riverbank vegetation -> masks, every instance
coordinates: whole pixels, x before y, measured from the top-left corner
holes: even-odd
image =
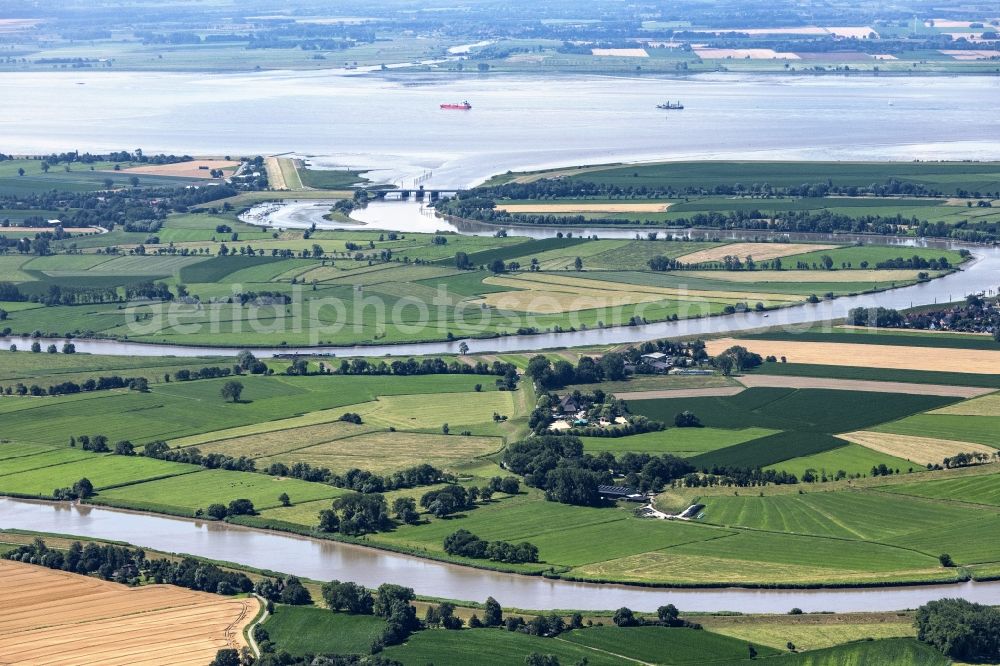
[[[828,373],[820,366],[797,363],[795,353],[754,354],[757,345],[800,345],[775,333],[758,333],[736,341],[659,342],[608,351],[456,357],[385,364],[315,357],[212,359],[239,376],[244,388],[239,402],[225,401],[218,392],[227,377],[182,381],[154,375],[144,391],[116,389],[60,396],[9,396],[0,401],[5,423],[0,492],[46,498],[56,490],[88,483],[87,502],[284,530],[489,568],[573,579],[676,585],[854,585],[992,578],[997,567],[989,547],[953,539],[968,523],[989,534],[1000,517],[994,510],[993,397],[973,372]],[[33,360],[37,376],[102,366],[102,356],[14,353]],[[859,339],[885,360],[898,340],[855,327],[823,333],[833,346]],[[927,351],[949,359],[971,343],[968,336],[929,337]],[[602,486],[617,486],[641,502],[615,501]],[[693,506],[685,521],[647,517],[680,513]],[[556,422],[569,420],[570,434],[561,434]],[[125,368],[140,361],[107,360]]]
[[[885,663],[946,664],[948,656],[989,656],[981,650],[992,634],[978,632],[987,625],[977,621],[958,627],[947,616],[962,612],[967,620],[990,610],[961,602],[934,602],[913,613],[804,614],[796,609],[785,615],[688,614],[669,604],[647,614],[624,607],[611,612],[521,611],[501,606],[492,596],[480,603],[418,598],[408,588],[387,584],[372,590],[350,582],[308,580],[185,556],[138,550],[126,545],[10,531],[0,533],[0,549],[17,581],[57,579],[65,589],[85,595],[94,589],[86,576],[127,581],[140,596],[161,582],[202,589],[214,576],[237,581],[236,589],[251,588],[267,602],[267,613],[254,619],[253,612],[239,614],[248,636],[217,652],[215,664],[230,659],[257,666],[317,663],[358,654],[364,663],[400,664],[449,663],[454,655],[475,653],[486,663],[596,663],[613,665],[702,663],[706,657],[731,663],[756,661],[797,664]],[[258,603],[219,584],[210,592],[223,595],[218,602],[207,602],[215,595],[205,594],[200,609],[210,603],[238,606]],[[163,615],[156,636],[169,635],[186,611]],[[107,582],[103,593],[128,588]],[[72,647],[84,655],[86,641]],[[88,620],[77,615],[75,621],[86,628]]]

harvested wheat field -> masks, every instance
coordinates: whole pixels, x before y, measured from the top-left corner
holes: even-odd
[[[239,649],[244,645],[243,630],[257,615],[260,603],[254,598],[232,598],[165,585],[134,588],[93,578],[11,561],[0,561],[0,593],[8,609],[17,609],[0,617],[0,663],[7,665],[85,666],[89,664],[108,666],[131,664],[204,666],[214,658],[217,650],[228,647]]]
[[[737,283],[807,283],[811,282],[830,283],[886,284],[894,282],[905,282],[918,280],[918,270],[897,269],[877,270],[783,270],[779,271],[769,270],[739,271],[689,271],[684,274],[697,277]]]
[[[997,450],[985,445],[959,441],[867,431],[858,431],[839,435],[838,437],[875,451],[923,465],[930,464],[940,464],[946,458],[962,453],[983,453],[991,457]]]
[[[516,204],[498,205],[497,209],[513,213],[583,213],[594,212],[605,213],[664,212],[673,204],[667,203],[591,203],[584,201],[572,203],[548,204]]]
[[[238,166],[239,162],[228,160],[222,160],[202,159],[168,164],[139,166],[123,169],[123,171],[132,174],[146,174],[150,175],[195,178],[210,178],[210,169],[232,169]]]
[[[741,260],[748,256],[752,256],[755,261],[763,261],[775,258],[818,251],[836,249],[839,245],[795,243],[732,243],[699,251],[678,257],[678,261],[690,264],[695,264],[714,261],[722,261],[725,256],[738,256]]]
[[[845,379],[753,374],[739,377],[737,381],[749,388],[761,387],[825,389],[874,392],[901,393],[913,395],[933,395],[951,397],[971,398],[991,392],[993,388],[986,388],[884,381]],[[956,413],[946,411],[949,407],[935,413]],[[971,403],[959,403],[955,406],[965,405]]]
[[[709,354],[716,355],[734,345],[740,345],[763,356],[785,356],[790,363],[919,370],[981,374],[994,374],[1000,365],[1000,351],[974,350],[951,348],[944,353],[929,353],[926,348],[904,346],[864,344],[722,338],[707,341],[706,348]]]
[[[1000,416],[1000,392],[996,392],[978,398],[947,406],[932,412],[934,414],[943,414],[973,416]]]

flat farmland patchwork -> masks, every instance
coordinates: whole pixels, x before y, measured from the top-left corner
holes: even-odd
[[[910,484],[885,486],[881,488],[886,492],[913,496],[996,506],[1000,506],[1000,475],[995,474],[962,478],[923,481]]]
[[[802,584],[856,585],[865,583],[951,581],[957,580],[955,571],[942,569],[935,558],[924,558],[911,551],[855,541],[835,541],[768,533],[757,536],[747,532],[690,545],[633,555],[572,569],[573,576],[586,580],[644,583],[654,582],[688,584],[693,583],[784,586]],[[876,568],[865,563],[870,558],[879,559],[891,553],[896,559]],[[912,557],[900,556],[903,552],[911,552]],[[749,534],[749,539],[731,540]]]
[[[429,664],[447,664],[455,655],[474,654],[477,666],[507,666],[524,663],[525,659],[533,653],[554,655],[561,664],[581,663],[585,658],[587,664],[594,666],[635,666],[636,661],[622,657],[608,654],[560,640],[552,640],[516,632],[503,632],[487,629],[475,629],[461,632],[449,631],[426,631],[415,633],[405,644],[389,647],[384,651],[384,655],[407,666],[425,666]]]
[[[1000,393],[991,393],[974,399],[951,405],[930,412],[930,414],[938,414],[972,416],[989,416],[996,417],[1000,416]]]
[[[91,459],[94,454],[75,449],[62,448],[54,450],[45,449],[32,455],[22,455],[11,458],[4,458],[0,468],[0,478],[21,472],[65,463],[74,461]],[[2,487],[2,481],[0,481],[0,487]]]
[[[100,498],[114,503],[137,508],[158,507],[169,507],[193,512],[214,503],[227,504],[234,499],[250,499],[257,510],[280,506],[279,495],[286,493],[294,503],[336,497],[346,491],[323,484],[248,472],[234,472],[222,470],[205,470],[179,476],[110,490],[101,493]]]
[[[695,264],[720,261],[726,256],[737,256],[742,260],[751,255],[756,262],[812,251],[828,250],[840,247],[836,245],[831,245],[800,243],[732,243],[713,248],[694,252],[677,257],[681,261],[688,264]]]
[[[807,283],[846,283],[867,284],[869,289],[897,282],[904,283],[916,280],[918,271],[912,270],[833,270],[829,271],[819,270],[756,270],[754,271],[685,271],[685,275],[689,274],[693,277],[718,280],[735,283]]]
[[[784,377],[824,378],[871,381],[884,381],[914,384],[925,383],[958,387],[980,387],[986,389],[1000,388],[1000,376],[996,375],[940,372],[915,370],[808,364],[788,362],[784,363],[765,363],[752,371],[754,376],[765,375]]]
[[[214,658],[217,650],[224,648],[239,648],[245,645],[243,630],[256,616],[260,603],[254,598],[232,598],[165,585],[154,585],[136,588],[23,563],[0,560],[0,595],[19,610],[0,619],[0,655],[10,664],[51,664],[55,666],[109,666],[135,664],[158,666],[165,663],[202,666]]]
[[[617,455],[627,452],[657,454],[669,453],[682,456],[692,456],[774,434],[778,431],[762,428],[752,427],[735,430],[716,428],[671,428],[661,431],[640,434],[617,438],[595,437],[581,437],[586,451],[593,453],[609,451]]]
[[[1000,367],[1000,351],[954,348],[943,354],[928,353],[925,348],[916,346],[898,346],[886,338],[886,344],[854,344],[848,336],[841,342],[813,342],[794,340],[737,339],[726,338],[707,341],[706,347],[709,354],[717,354],[734,345],[741,345],[763,356],[787,357],[788,362],[821,365],[876,367],[881,368],[996,375],[995,369]]]
[[[168,440],[292,417],[354,403],[381,395],[406,394],[465,393],[458,410],[464,423],[480,423],[491,420],[494,409],[510,416],[514,403],[511,393],[500,394],[488,378],[467,375],[379,376],[316,376],[296,377],[275,375],[271,376],[246,376],[239,379],[245,385],[242,403],[225,402],[218,393],[226,379],[214,379],[153,385],[148,393],[132,391],[101,391],[54,398],[2,401],[0,407],[4,422],[4,436],[12,440],[61,445],[66,443],[70,436],[105,434],[113,441],[126,438],[139,445],[155,439]],[[384,411],[388,418],[410,423],[409,414],[422,413],[446,417],[425,427],[440,428],[450,410],[442,405],[437,412],[427,412],[425,397],[403,401],[405,411],[396,415],[391,408]],[[476,383],[482,383],[482,393],[471,392]],[[343,409],[337,415],[356,410]]]
[[[837,491],[759,497],[750,495],[707,497],[702,500],[706,505],[702,520],[719,525],[785,533],[868,541],[884,541],[892,537],[949,526],[957,519],[956,508],[940,502],[917,500],[875,492],[843,490]],[[963,509],[961,515],[983,519],[996,516],[992,510]]]
[[[90,458],[39,467],[11,474],[0,476],[0,491],[5,492],[50,498],[55,489],[70,487],[82,478],[88,478],[97,490],[154,479],[184,475],[199,469],[197,466],[139,457],[89,454]]]
[[[836,614],[813,614],[798,616],[777,615],[761,616],[708,616],[699,618],[699,622],[711,632],[780,649],[785,649],[789,640],[800,650],[806,651],[830,647],[862,639],[883,639],[915,636],[916,631],[910,615],[901,613],[863,614],[840,613]]]
[[[684,628],[650,627],[620,627],[602,626],[574,630],[560,636],[566,641],[612,654],[622,654],[643,663],[670,664],[702,664],[720,662],[742,661],[747,655],[747,644],[742,641],[710,632]],[[778,655],[778,651],[755,644],[755,649],[760,657]]]
[[[982,453],[992,457],[996,452],[996,448],[980,444],[924,437],[869,431],[856,431],[839,435],[843,439],[878,452],[923,465],[932,464],[941,464],[944,459],[962,453]]]
[[[371,427],[338,421],[328,423],[290,428],[285,428],[254,434],[217,440],[197,447],[204,453],[219,453],[235,457],[246,456],[254,459],[270,456],[274,456],[342,438],[356,435],[369,431]]]
[[[953,521],[886,539],[890,543],[932,554],[937,553],[947,553],[957,562],[964,565],[973,565],[999,562],[1000,558],[1000,515],[985,515],[980,512],[973,518],[961,518],[968,513],[963,509],[962,514],[956,514]]]
[[[927,413],[915,415],[871,428],[876,431],[921,437],[920,436],[977,443],[1000,449],[1000,416],[966,416],[951,414],[934,414]]]
[[[828,478],[843,470],[846,474],[867,475],[873,466],[885,465],[891,469],[907,472],[911,469],[920,469],[920,465],[901,458],[883,453],[852,443],[811,455],[792,458],[767,466],[766,469],[773,469],[795,474],[800,480],[807,470],[812,470],[815,477],[821,477],[825,473]],[[846,439],[839,435],[838,439]]]
[[[263,467],[278,461],[287,463],[305,462],[315,466],[326,467],[337,472],[344,472],[354,467],[380,473],[385,473],[413,466],[419,462],[446,469],[457,463],[496,452],[503,446],[501,438],[402,432],[392,432],[374,432],[351,435],[299,448],[297,441],[293,450],[260,458],[259,463]]]
[[[363,414],[373,423],[405,429],[440,429],[445,422],[451,427],[481,424],[491,420],[494,412],[508,416],[516,415],[515,395],[511,392],[467,392],[453,400],[438,400],[430,401],[426,395],[381,395],[377,402],[367,404]],[[469,378],[469,383],[473,382],[476,378]]]

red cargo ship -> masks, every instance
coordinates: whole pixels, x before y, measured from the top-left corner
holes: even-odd
[[[457,110],[471,110],[472,106],[468,101],[464,101],[461,103],[444,103],[440,105],[440,109]]]

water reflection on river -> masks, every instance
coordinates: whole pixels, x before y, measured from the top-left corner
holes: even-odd
[[[0,527],[118,540],[162,551],[184,553],[323,580],[349,580],[373,587],[386,581],[413,587],[418,594],[464,600],[482,601],[493,595],[502,605],[528,609],[563,608],[605,610],[624,606],[648,612],[668,602],[688,611],[782,612],[797,606],[807,612],[885,611],[916,607],[932,599],[959,596],[982,603],[1000,604],[1000,582],[888,588],[819,590],[663,589],[576,583],[492,572],[425,560],[347,544],[250,529],[217,522],[195,521],[95,507],[0,498]]]

